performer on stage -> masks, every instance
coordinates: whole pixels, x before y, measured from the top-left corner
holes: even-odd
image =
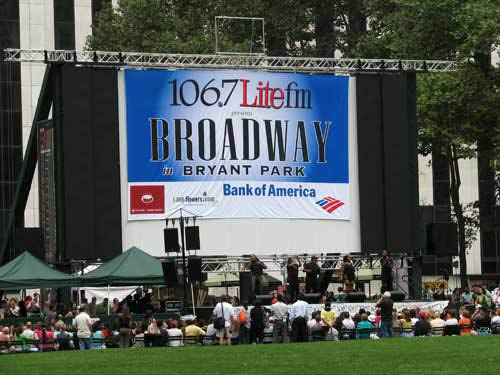
[[[300,259],[296,256],[288,259],[287,264],[287,299],[288,303],[293,303],[296,299],[299,292],[299,284],[298,275],[299,269],[302,265]]]
[[[320,268],[318,264],[318,257],[312,255],[311,261],[305,264],[303,269],[306,274],[305,283],[305,293],[317,293],[319,288],[318,287],[318,277],[320,273]]]
[[[340,273],[340,279],[344,282],[345,286],[345,292],[348,293],[352,291],[353,291],[353,285],[355,277],[355,270],[354,265],[353,265],[349,255],[345,255],[343,259],[343,262]]]
[[[393,271],[394,263],[393,259],[389,250],[384,250],[382,255],[381,262],[382,289],[382,294],[386,291],[393,291]]]
[[[264,269],[267,269],[267,266],[254,255],[251,255],[250,261],[247,265],[247,268],[251,271],[252,291],[253,296],[262,294],[263,276]]]

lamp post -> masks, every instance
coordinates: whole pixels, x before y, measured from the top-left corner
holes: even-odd
[[[168,228],[168,220],[174,215],[179,214],[181,237],[181,252],[182,260],[183,282],[183,307],[186,308],[187,306],[187,270],[186,257],[185,234],[185,226],[186,222],[184,220],[188,221],[192,217],[195,221],[198,216],[182,208],[180,208],[170,214],[166,219],[166,225]],[[184,212],[191,216],[184,216],[183,213]]]

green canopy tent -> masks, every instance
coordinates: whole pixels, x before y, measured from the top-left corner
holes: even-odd
[[[55,270],[39,259],[35,257],[26,251],[10,262],[0,268],[0,289],[8,290],[52,287],[69,286],[78,286],[78,278]]]
[[[102,265],[98,268],[80,277],[80,286],[108,286],[108,299],[109,297],[109,289],[111,285],[116,286],[126,286],[142,284],[160,285],[164,284],[162,266],[160,261],[136,247],[132,247],[115,258]],[[108,306],[108,315],[109,313],[109,304]]]
[[[79,278],[81,286],[126,286],[142,284],[159,285],[164,285],[164,280],[161,262],[155,258],[136,247],[132,247],[115,258],[102,265],[95,270],[84,275]]]

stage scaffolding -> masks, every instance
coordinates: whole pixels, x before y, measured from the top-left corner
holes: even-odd
[[[445,73],[456,71],[458,63],[454,61],[437,60],[377,59],[304,57],[282,57],[258,55],[233,54],[227,55],[150,53],[130,52],[92,51],[5,49],[3,59],[8,62],[27,62],[51,64],[56,63],[72,63],[85,65],[117,67],[179,69],[237,69],[294,72],[327,73],[383,72]]]

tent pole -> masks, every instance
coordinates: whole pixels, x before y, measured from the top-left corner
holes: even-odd
[[[109,317],[110,313],[110,307],[109,303],[110,295],[110,284],[108,283],[107,295],[108,299],[107,308],[107,314]]]
[[[194,291],[193,284],[191,281],[190,285],[191,283],[191,291],[192,303],[193,315],[196,316],[195,306],[194,297]]]

